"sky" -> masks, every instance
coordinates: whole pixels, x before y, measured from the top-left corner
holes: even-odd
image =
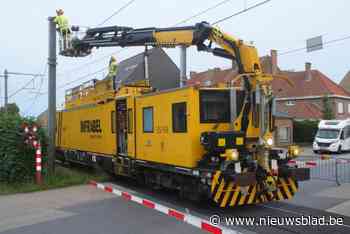
[[[301,51],[282,55],[285,51],[306,47],[306,39],[317,36],[322,35],[324,41],[329,41],[350,35],[348,27],[349,19],[350,1],[344,0],[272,0],[266,4],[218,24],[221,30],[243,40],[254,43],[258,50],[260,56],[269,54],[271,49],[277,49],[280,54],[278,58],[279,65],[282,69],[293,70],[303,70],[305,62],[311,62],[314,69],[318,69],[334,81],[338,83],[350,69],[350,39],[326,45],[323,50],[308,53]],[[86,27],[93,27],[99,24],[130,0],[101,0],[97,1],[67,0],[38,0],[30,1],[10,0],[1,4],[2,11],[0,23],[1,32],[0,43],[0,73],[7,69],[11,72],[40,73],[46,73],[48,52],[48,24],[47,17],[55,15],[55,9],[63,8],[70,21],[71,25],[80,25]],[[131,26],[135,28],[148,27],[169,27],[218,3],[223,0],[178,0],[174,1],[160,0],[136,1],[108,21],[105,25]],[[57,74],[57,103],[59,107],[64,101],[64,91],[85,81],[95,78],[102,79],[106,72],[102,72],[94,75],[88,75],[107,66],[110,54],[114,53],[119,61],[125,59],[143,51],[143,48],[104,48],[96,51],[91,55],[85,58],[65,58],[58,55]],[[9,102],[16,102],[20,108],[23,115],[36,116],[47,108],[47,75],[43,77],[37,77],[30,83],[31,78],[19,76],[9,76]],[[188,22],[183,25],[192,25],[200,21],[214,22],[263,0],[232,0]],[[216,67],[227,68],[231,65],[227,60],[215,57],[210,54],[198,53],[195,48],[190,48],[188,52],[188,71],[202,71]],[[167,53],[178,66],[180,56],[179,49],[166,49]],[[2,107],[4,100],[4,80],[0,76],[0,102]],[[15,95],[16,91],[28,83],[28,87]],[[82,78],[74,83],[69,83],[77,78]]]

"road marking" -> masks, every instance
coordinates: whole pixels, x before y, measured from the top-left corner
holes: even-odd
[[[118,191],[118,189],[98,183],[91,180],[89,184],[103,191],[114,194],[125,199],[125,200],[134,202],[150,209],[156,210],[162,213],[189,224],[202,230],[214,234],[240,234],[240,232],[220,226],[214,226],[208,221],[192,215],[184,213],[174,209],[172,209],[163,205],[158,204],[150,200],[139,197],[123,191]]]

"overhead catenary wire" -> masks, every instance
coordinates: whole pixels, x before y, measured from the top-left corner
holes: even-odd
[[[10,95],[7,97],[10,98],[14,96],[20,92],[24,90],[33,82],[34,82],[35,79],[39,77],[42,77],[43,75],[42,73],[40,74],[25,73],[17,72],[9,72],[7,73],[11,75],[24,76],[29,76],[34,77],[28,81],[25,85],[15,91]]]
[[[129,1],[117,10],[111,15],[104,20],[99,24],[96,26],[101,26],[105,24],[107,22],[112,18],[121,12],[134,2],[135,2],[135,0],[131,0]]]
[[[105,65],[104,67],[94,72],[90,73],[89,73],[78,78],[74,80],[68,82],[59,86],[57,89],[61,89],[67,86],[83,79],[87,77],[95,75],[102,72],[106,70],[107,67]]]
[[[174,26],[178,26],[179,25],[187,22],[204,14],[210,11],[215,9],[220,6],[233,0],[223,0],[225,1],[220,1],[220,2],[201,11],[195,14],[194,15],[187,18],[178,22],[179,23],[174,24]]]
[[[36,78],[35,76],[34,78],[30,79],[25,85],[18,89],[8,96],[8,98],[11,98],[16,95],[20,92],[26,89]]]
[[[48,65],[46,62],[43,70],[43,72],[44,76],[41,77],[41,81],[39,82],[41,82],[38,90],[33,99],[32,103],[25,109],[24,113],[28,113],[32,108],[35,104],[37,100],[41,94],[42,93],[40,93],[43,86],[44,80],[45,77],[47,73]]]
[[[327,45],[343,41],[348,40],[350,39],[350,35],[349,35],[339,38],[327,41],[323,43],[323,45]],[[298,48],[285,51],[286,52],[279,53],[280,57],[282,55],[285,55],[294,53],[305,50],[309,47],[300,47],[302,48]],[[317,47],[320,45],[315,45],[315,47]],[[313,48],[312,46],[311,48]]]
[[[58,76],[62,76],[69,73],[85,68],[87,66],[95,64],[113,55],[118,54],[124,50],[125,49],[120,49],[106,55],[102,56],[101,57],[86,63],[78,66],[74,68],[64,71],[58,74]]]
[[[214,25],[216,25],[223,22],[236,16],[244,13],[253,9],[261,6],[266,4],[271,1],[273,0],[266,0],[261,2],[260,2],[244,9],[233,14],[226,17],[220,19],[212,23]]]

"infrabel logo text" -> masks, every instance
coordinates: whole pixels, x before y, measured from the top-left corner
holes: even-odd
[[[84,133],[102,133],[101,125],[100,120],[96,119],[98,120],[85,120],[80,122],[81,132]]]

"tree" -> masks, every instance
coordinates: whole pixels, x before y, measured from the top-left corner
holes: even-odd
[[[0,109],[0,113],[5,113],[6,108],[7,109],[7,113],[12,114],[19,115],[20,110],[18,106],[17,107],[16,103],[9,103],[11,104],[7,104],[6,107],[5,109],[5,107],[1,107]]]
[[[322,100],[323,105],[322,114],[322,118],[326,120],[330,120],[335,118],[331,103],[330,98],[329,99],[328,95],[325,95]]]

